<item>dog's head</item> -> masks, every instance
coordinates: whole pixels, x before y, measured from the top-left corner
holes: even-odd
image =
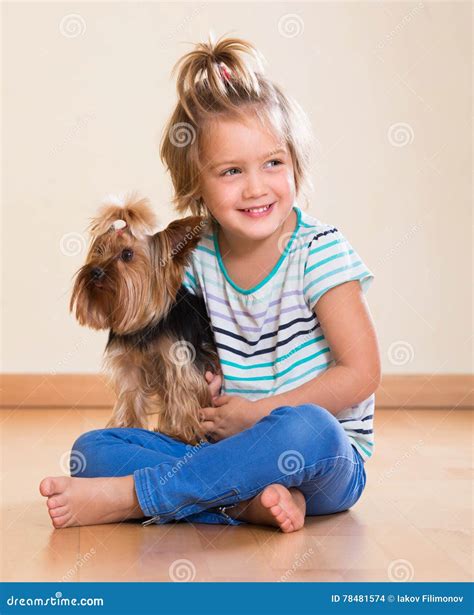
[[[91,238],[86,261],[77,273],[70,302],[70,307],[80,324],[96,329],[112,329],[119,334],[131,333],[161,319],[166,315],[173,303],[184,276],[184,268],[192,251],[200,240],[204,224],[202,218],[193,216],[173,221],[165,230],[155,233],[156,221],[148,200],[131,194],[120,202],[111,197],[103,205],[89,227]]]

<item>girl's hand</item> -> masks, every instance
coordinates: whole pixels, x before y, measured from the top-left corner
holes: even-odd
[[[209,392],[212,400],[220,395],[221,388],[222,384],[222,377],[221,373],[215,374],[208,370],[205,374],[205,378],[208,383]]]
[[[243,397],[232,395],[222,395],[214,399],[214,407],[201,408],[202,424],[205,429],[205,433],[210,435],[216,442],[238,433],[250,427],[261,418],[257,412],[257,407],[256,403]]]

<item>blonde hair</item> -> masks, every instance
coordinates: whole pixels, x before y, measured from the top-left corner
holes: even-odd
[[[173,203],[178,213],[183,214],[190,210],[193,215],[212,216],[200,196],[201,156],[204,135],[208,134],[209,123],[220,118],[246,120],[251,110],[264,126],[271,128],[288,148],[293,162],[296,195],[304,198],[306,204],[312,185],[310,178],[310,159],[312,143],[312,133],[309,121],[305,113],[297,102],[284,94],[280,88],[263,74],[262,62],[264,58],[251,43],[242,39],[222,37],[215,42],[200,43],[191,51],[180,58],[173,68],[172,73],[177,72],[177,87],[178,101],[164,129],[160,147],[160,156],[171,176],[174,189]],[[249,61],[250,57],[257,62],[257,70],[253,69]]]

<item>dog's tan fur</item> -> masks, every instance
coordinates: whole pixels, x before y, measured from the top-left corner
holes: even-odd
[[[203,371],[209,369],[215,372],[219,369],[217,353],[209,338],[202,339],[198,348],[189,348],[189,344],[165,329],[150,337],[149,332],[163,323],[173,307],[184,276],[184,268],[192,251],[199,241],[204,220],[195,216],[173,221],[165,230],[155,233],[156,221],[147,199],[140,199],[131,194],[121,205],[110,203],[104,205],[90,225],[91,241],[85,263],[77,273],[71,298],[70,307],[80,324],[96,329],[110,329],[113,334],[109,339],[104,358],[104,368],[113,385],[117,399],[108,427],[135,427],[148,428],[148,415],[156,413],[158,417],[156,430],[193,445],[206,438],[199,420],[199,409],[213,405]],[[124,229],[116,230],[113,225],[118,219],[127,223]],[[179,355],[190,350],[192,354],[188,359]],[[203,327],[210,327],[207,321],[198,323]],[[133,255],[130,261],[122,259],[129,256],[131,250]],[[145,349],[141,341],[146,340]]]

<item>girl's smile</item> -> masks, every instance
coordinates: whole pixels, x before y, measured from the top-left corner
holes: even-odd
[[[288,226],[288,217],[291,213],[295,198],[294,170],[291,156],[286,145],[282,143],[274,133],[264,128],[257,118],[251,116],[241,120],[221,118],[210,123],[202,147],[201,196],[206,206],[220,225],[227,246],[235,255],[270,246],[277,242],[282,230]]]
[[[240,210],[243,213],[251,217],[257,218],[266,216],[271,212],[275,205],[275,203],[271,203],[271,204],[259,207],[252,208]]]

